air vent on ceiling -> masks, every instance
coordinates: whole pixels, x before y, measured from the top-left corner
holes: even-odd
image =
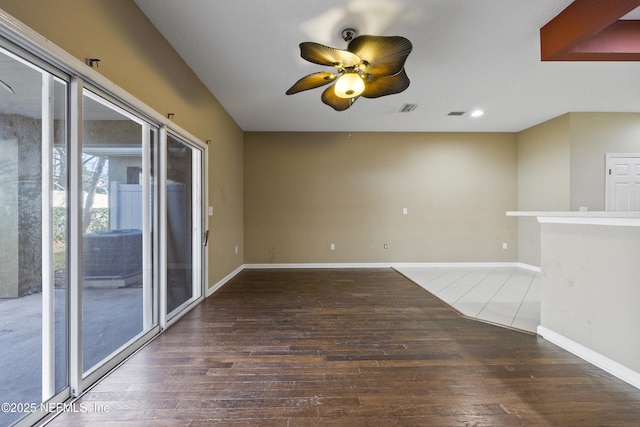
[[[416,109],[417,108],[417,104],[404,104],[400,109],[399,111],[404,113],[406,112],[410,112]]]
[[[465,112],[463,111],[453,111],[449,113],[448,112],[448,116],[461,116],[465,114]]]

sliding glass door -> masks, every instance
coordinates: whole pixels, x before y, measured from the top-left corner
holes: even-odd
[[[169,133],[166,139],[166,285],[166,311],[168,320],[177,315],[180,311],[202,295],[202,263],[203,249],[202,204],[202,150]]]
[[[0,425],[30,425],[44,417],[47,406],[40,403],[60,403],[78,395],[202,298],[205,269],[204,182],[205,145],[167,127],[157,115],[107,92],[66,68],[62,70],[0,37],[0,402],[4,402],[0,417]]]
[[[152,233],[151,152],[155,150],[157,132],[151,130],[148,124],[100,96],[85,89],[83,93],[82,158],[82,364],[85,375],[106,360],[114,353],[157,324],[153,303],[154,286],[151,267],[152,257],[150,237]]]
[[[47,400],[68,386],[67,363],[67,276],[68,195],[67,184],[67,81],[0,48],[0,348],[0,401],[6,402],[0,414],[0,425],[8,425],[29,413],[29,405],[36,405]]]

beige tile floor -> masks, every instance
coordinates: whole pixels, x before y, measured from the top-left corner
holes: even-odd
[[[535,333],[540,321],[540,273],[519,267],[395,267],[396,270],[463,314],[470,317]]]

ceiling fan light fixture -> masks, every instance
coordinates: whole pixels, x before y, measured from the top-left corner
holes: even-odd
[[[351,29],[345,29],[344,35],[352,38],[349,42],[346,50],[338,49],[312,42],[304,42],[299,44],[301,57],[312,63],[335,68],[332,72],[316,72],[303,77],[285,92],[289,95],[334,83],[323,91],[321,98],[322,102],[337,111],[343,111],[351,107],[358,97],[377,98],[402,92],[409,87],[410,82],[404,67],[405,62],[412,49],[412,43],[402,36],[377,36],[365,35],[354,37]]]
[[[353,98],[359,96],[363,92],[365,88],[365,84],[362,78],[357,73],[349,72],[351,73],[346,73],[339,77],[336,82],[334,87],[335,95],[341,98]]]

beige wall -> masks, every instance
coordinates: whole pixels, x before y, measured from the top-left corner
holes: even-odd
[[[587,207],[591,211],[605,210],[605,154],[610,153],[640,153],[640,113],[569,113],[518,133],[518,211],[551,211],[578,210],[582,207]],[[534,218],[520,218],[518,228],[519,262],[540,266],[539,226]]]
[[[554,224],[542,224],[541,326],[550,330],[614,361],[640,374],[640,336],[637,331],[640,320],[640,309],[638,305],[640,298],[638,253],[640,253],[640,227]]]
[[[605,154],[610,153],[640,153],[640,113],[571,113],[571,197],[570,210],[578,210],[582,205],[593,211],[605,210]]]
[[[561,211],[570,209],[570,115],[566,114],[533,127],[517,134],[518,148],[518,211]],[[518,219],[518,251],[519,261],[531,265],[540,266],[540,228],[535,217],[523,217]]]
[[[100,59],[99,67],[95,70],[163,115],[173,112],[175,123],[202,140],[209,140],[209,201],[214,207],[215,213],[212,218],[209,254],[209,285],[213,284],[242,264],[243,218],[242,131],[166,41],[131,0],[0,0],[1,8],[83,62],[87,57]],[[239,254],[235,254],[235,245],[239,245]]]
[[[566,114],[518,133],[517,137],[518,145],[518,205],[520,210],[569,210],[570,190],[569,170],[570,164],[570,115]]]
[[[505,217],[505,211],[517,208],[517,149],[515,133],[354,133],[351,139],[344,133],[247,133],[245,137],[245,263],[289,263],[416,262],[517,261],[517,219]],[[502,250],[502,242],[508,243],[509,249]],[[330,252],[330,243],[336,244],[335,250]],[[408,215],[403,215],[402,208],[408,208]]]

